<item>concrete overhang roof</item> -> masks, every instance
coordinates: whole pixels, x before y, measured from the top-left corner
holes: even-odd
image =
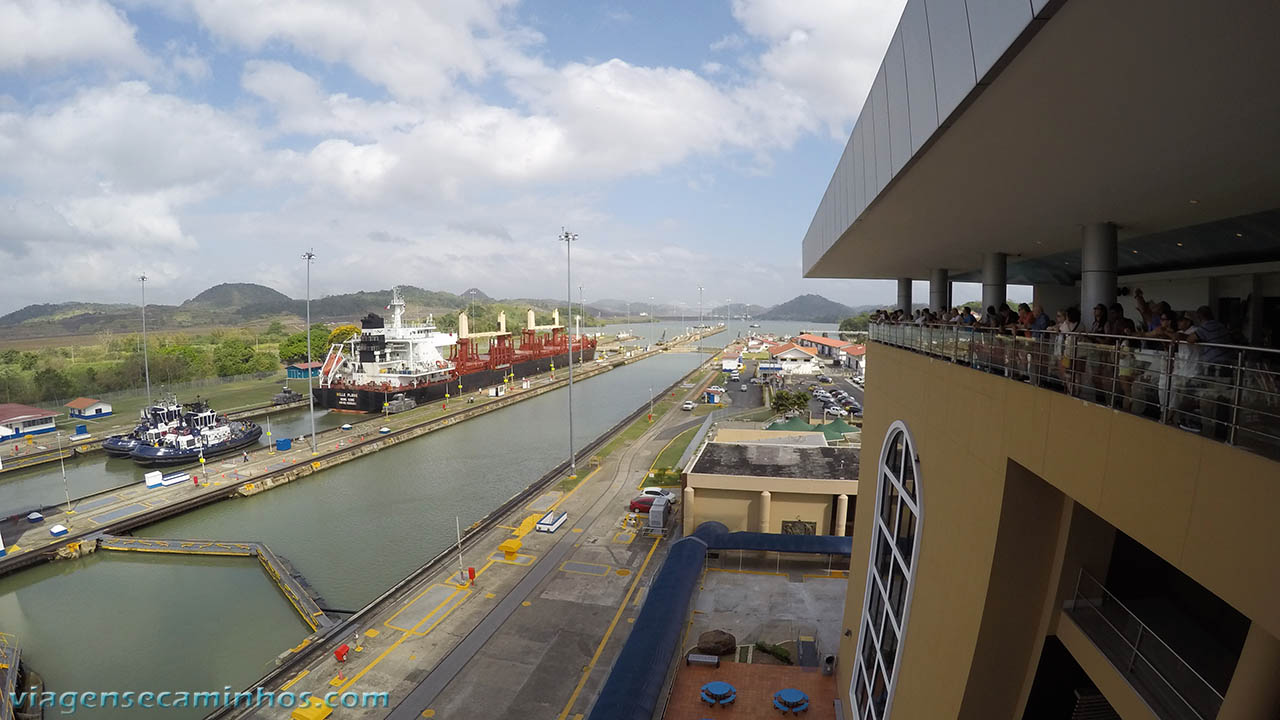
[[[982,253],[997,251],[1025,260],[1079,252],[1082,224],[1105,221],[1119,224],[1121,243],[1182,228],[1275,209],[1280,203],[1280,99],[1275,79],[1280,68],[1280,46],[1274,31],[1280,24],[1280,2],[1241,2],[1068,0],[1005,59],[1003,67],[985,87],[980,85],[805,274],[809,277],[927,277],[931,268],[946,268],[960,274],[980,267]],[[1233,258],[1233,232],[1214,243],[1200,261],[1212,265],[1217,251]],[[1280,247],[1274,236],[1261,253]]]

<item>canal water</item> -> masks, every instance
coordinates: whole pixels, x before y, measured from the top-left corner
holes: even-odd
[[[140,530],[136,534],[157,537],[262,541],[291,561],[334,608],[355,610],[455,541],[455,516],[466,528],[567,457],[566,390],[561,389],[336,467],[255,497],[221,502]],[[52,563],[0,579],[0,631],[18,634],[26,657],[54,689],[217,689],[242,687],[270,667],[274,657],[306,637],[308,629],[253,560],[102,554],[78,561]],[[574,386],[575,442],[579,448],[649,399],[649,389],[664,389],[707,356],[673,352],[608,372]],[[76,714],[97,718],[137,717],[137,711],[80,711]],[[157,717],[200,718],[203,710],[171,711]],[[483,557],[464,558],[469,565],[481,565]]]
[[[833,338],[838,330],[837,324],[790,321],[745,321],[735,318],[727,333],[722,333],[712,336],[705,341],[704,346],[725,346],[732,338],[745,336],[751,333],[785,336],[800,334],[801,330],[830,333]],[[678,320],[665,320],[649,322],[637,317],[635,322],[610,324],[603,326],[584,328],[584,332],[615,335],[624,331],[636,336],[635,344],[650,345],[660,339],[668,339],[689,331],[690,327],[697,323],[696,307],[693,314],[682,323]],[[704,322],[711,324],[723,322],[723,318],[706,317]],[[748,328],[751,323],[759,324],[760,328]],[[633,314],[642,311],[633,305]]]
[[[0,516],[6,516],[22,509],[65,504],[68,494],[73,501],[88,495],[134,482],[140,482],[146,470],[127,458],[110,458],[101,452],[83,456],[76,456],[65,461],[66,485],[64,489],[62,471],[58,463],[48,463],[28,469],[0,474]],[[282,411],[253,419],[267,429],[269,417],[272,438],[295,437],[310,433],[309,411],[306,407]],[[317,433],[350,421],[351,417],[318,408],[315,412]],[[258,444],[265,447],[268,442],[265,432]]]

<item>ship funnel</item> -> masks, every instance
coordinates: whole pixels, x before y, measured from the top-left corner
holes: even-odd
[[[560,321],[559,317],[558,308],[553,310],[553,314],[552,323],[553,326],[560,326]]]
[[[533,308],[529,308],[527,311],[527,321],[526,328],[531,329],[535,327],[536,323],[535,312]]]
[[[498,332],[502,333],[506,333],[506,318],[505,311],[500,311],[498,318]]]
[[[459,339],[467,338],[469,335],[469,319],[466,311],[460,311],[458,318],[458,333]]]

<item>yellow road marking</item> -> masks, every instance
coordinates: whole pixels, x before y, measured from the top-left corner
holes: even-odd
[[[641,578],[656,550],[661,538],[655,538],[652,546],[629,588],[591,659],[584,670],[578,683],[562,712],[558,715],[558,720],[565,720],[586,683],[592,670],[598,661],[611,635],[618,623],[627,605],[638,586]]]
[[[282,691],[290,688],[300,680],[309,674],[309,670],[304,669],[297,674],[280,688]]]
[[[579,489],[585,485],[601,468],[597,467],[579,481],[577,485],[567,493],[563,495],[550,506],[547,511],[553,511],[566,500],[570,497]]]

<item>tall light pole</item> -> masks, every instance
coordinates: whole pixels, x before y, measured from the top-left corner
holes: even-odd
[[[703,294],[704,288],[701,286],[698,287],[699,295],[699,326],[703,325],[704,320],[703,317]]]
[[[732,299],[726,299],[726,319],[727,323],[726,328],[726,335],[732,340],[732,333],[731,329],[732,321]]]
[[[568,432],[570,471],[570,477],[576,477],[576,460],[573,433],[573,416],[572,412],[573,406],[572,396],[573,382],[573,369],[572,336],[570,335],[569,341],[568,364]],[[566,277],[567,299],[571,315],[572,301],[571,260],[571,250],[572,242],[577,240],[577,234],[568,232],[562,228],[562,232],[558,239],[566,243]]]
[[[302,255],[306,265],[306,312],[307,334],[307,356],[308,364],[307,371],[309,408],[311,421],[311,447],[313,456],[317,454],[314,406],[314,396],[312,386],[312,371],[311,334],[310,297],[310,270],[315,257],[313,250],[309,250]]]
[[[579,322],[585,322],[585,303],[583,290],[583,286],[579,284],[580,307]],[[583,359],[583,353],[585,349],[585,341],[583,341],[579,354],[579,363],[581,363]],[[579,333],[581,336],[581,327],[579,324]]]
[[[59,459],[64,487],[64,492],[67,504],[66,513],[68,515],[73,514],[71,503],[69,496],[69,489],[65,469],[65,464],[63,459],[61,442],[62,438],[62,432],[58,430],[57,434]]]
[[[147,279],[145,272],[138,277],[142,288],[142,328],[143,340],[144,362],[144,369],[147,397],[147,405],[151,406],[151,391],[149,379],[149,368],[146,329],[145,316],[146,301],[145,296],[145,283]]]
[[[649,311],[651,320],[650,325],[650,341],[649,345],[651,346],[656,344],[656,336],[653,334],[657,331],[654,324],[655,320],[655,309],[654,296],[649,296],[649,303],[650,309]]]

